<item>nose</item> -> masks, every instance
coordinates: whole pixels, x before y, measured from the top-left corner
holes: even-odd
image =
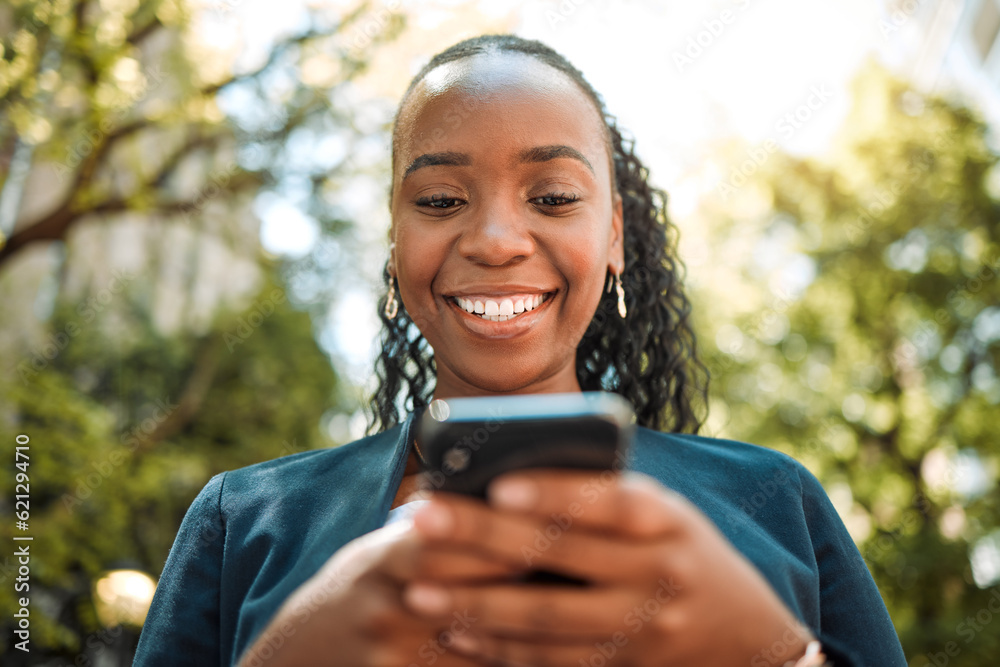
[[[535,250],[535,241],[531,233],[530,224],[525,211],[515,197],[496,193],[481,199],[477,212],[467,220],[469,224],[463,232],[457,246],[459,253],[466,259],[490,266],[501,266],[522,261],[532,255]]]

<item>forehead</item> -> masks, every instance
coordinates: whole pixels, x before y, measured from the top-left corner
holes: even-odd
[[[417,84],[400,109],[394,134],[394,154],[411,155],[441,150],[446,143],[462,133],[464,121],[469,119],[516,126],[520,114],[522,123],[535,122],[556,126],[569,135],[583,136],[591,146],[607,147],[606,127],[595,104],[573,79],[564,73],[526,54],[506,52],[495,52],[476,55],[447,63],[432,70]]]

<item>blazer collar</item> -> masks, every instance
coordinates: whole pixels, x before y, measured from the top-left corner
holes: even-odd
[[[384,452],[384,464],[378,468],[390,474],[382,474],[378,485],[381,502],[377,516],[378,523],[376,527],[383,526],[402,481],[408,458],[414,442],[417,422],[422,414],[424,408],[418,408],[409,414],[400,426],[387,432],[387,436],[394,430],[398,430],[395,440],[390,451]]]

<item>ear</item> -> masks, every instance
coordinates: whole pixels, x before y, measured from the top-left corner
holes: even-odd
[[[609,270],[616,275],[620,275],[624,268],[624,245],[623,222],[623,205],[622,198],[616,190],[613,195],[611,228],[609,232],[608,257],[607,259]]]

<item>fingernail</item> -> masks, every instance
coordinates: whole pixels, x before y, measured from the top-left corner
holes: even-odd
[[[427,534],[431,536],[443,537],[449,535],[453,528],[454,522],[451,511],[446,507],[438,503],[431,501],[426,505],[418,509],[413,518],[416,525]]]
[[[462,634],[460,635],[453,635],[452,640],[452,646],[463,652],[470,653],[476,653],[479,649],[479,641],[474,636],[467,634]]]
[[[535,482],[521,478],[499,480],[490,486],[489,493],[490,501],[503,508],[521,510],[527,510],[535,507],[538,500],[538,490]]]
[[[409,586],[406,591],[405,598],[407,604],[419,613],[438,615],[446,613],[451,605],[451,595],[442,587],[428,584],[418,583]]]

